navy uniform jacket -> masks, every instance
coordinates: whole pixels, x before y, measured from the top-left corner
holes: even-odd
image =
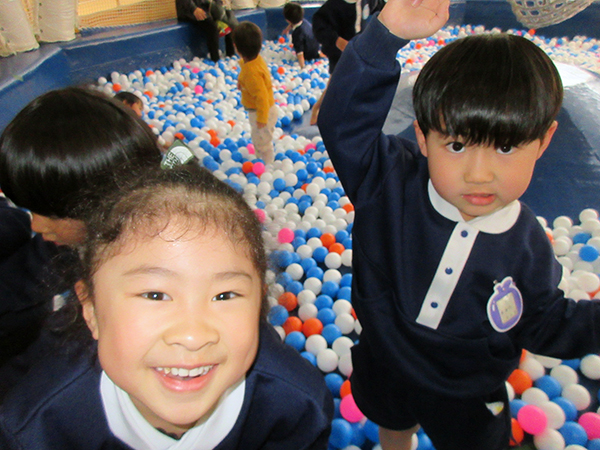
[[[295,53],[303,53],[306,61],[318,58],[319,56],[319,44],[314,36],[311,24],[304,19],[299,26],[293,29],[292,34],[292,41]]]
[[[488,394],[501,386],[518,364],[522,349],[559,358],[572,358],[600,350],[600,301],[570,301],[558,287],[562,272],[543,229],[527,206],[515,202],[497,213],[516,213],[508,229],[487,232],[477,229],[477,219],[464,223],[455,207],[447,203],[445,211],[455,210],[453,219],[432,204],[426,158],[421,155],[415,144],[396,136],[384,135],[381,131],[395,93],[400,73],[396,52],[407,43],[392,34],[375,18],[365,30],[348,45],[331,80],[319,116],[318,124],[327,150],[345,191],[355,208],[353,232],[353,305],[363,328],[358,345],[353,347],[353,384],[372,394],[371,398],[384,398],[391,386],[413,386],[453,397],[473,397]],[[438,299],[427,298],[430,288],[434,291],[453,279],[452,288]],[[516,322],[498,323],[495,307],[503,303],[512,307],[499,311]],[[510,292],[498,297],[495,289],[510,279]],[[463,269],[451,259],[456,256],[465,257]],[[368,376],[376,372],[381,381],[375,384]],[[517,289],[522,300],[519,316],[511,313],[519,311]],[[366,415],[368,407],[357,400]]]
[[[326,449],[333,415],[333,402],[322,375],[293,349],[282,342],[272,327],[263,324],[257,359],[247,375],[245,396],[241,412],[233,429],[214,450],[277,450]],[[86,357],[70,363],[55,357],[31,371],[27,379],[12,392],[0,409],[0,447],[4,450],[45,450],[68,449],[97,450],[125,450],[130,448],[114,436],[110,430],[104,413],[100,392],[101,367]]]

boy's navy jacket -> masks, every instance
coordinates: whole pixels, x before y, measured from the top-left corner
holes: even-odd
[[[255,363],[247,375],[245,395],[241,412],[233,429],[214,450],[276,450],[327,449],[333,410],[333,400],[322,375],[293,349],[285,344],[270,325],[262,325],[259,351]],[[89,357],[70,360],[54,357],[47,360],[32,370],[22,384],[12,391],[0,409],[0,448],[4,450],[55,450],[59,449],[106,450],[125,450],[131,448],[114,436],[110,430],[104,413],[100,392],[101,369],[98,363],[91,362]]]
[[[304,18],[299,27],[293,28],[292,35],[292,42],[296,53],[302,53],[306,61],[318,58],[319,56],[319,44],[314,36],[311,24]]]
[[[470,251],[458,246],[456,252],[468,254],[438,326],[427,326],[416,320],[425,307],[438,308],[434,302],[425,305],[424,300],[435,277],[445,276],[440,263],[450,240],[459,241],[462,227],[472,233],[476,226],[460,219],[451,220],[434,207],[430,199],[427,161],[413,142],[381,133],[401,74],[396,52],[408,42],[393,35],[375,17],[363,32],[347,46],[329,85],[319,116],[318,124],[327,150],[345,191],[355,208],[353,231],[353,305],[363,328],[358,344],[352,348],[353,366],[352,383],[382,386],[377,399],[385,400],[385,389],[398,383],[430,390],[452,397],[485,395],[500,387],[518,365],[522,349],[559,358],[573,358],[600,350],[600,301],[570,301],[558,287],[563,272],[545,232],[530,209],[519,203],[512,227],[497,233],[477,230]],[[488,310],[494,295],[495,285],[510,276],[522,295],[523,306],[520,320],[509,329],[498,332]],[[456,276],[449,266],[445,274]]]

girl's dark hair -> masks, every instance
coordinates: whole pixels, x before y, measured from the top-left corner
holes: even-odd
[[[304,12],[302,7],[300,4],[293,2],[288,2],[283,7],[283,12],[284,18],[290,22],[291,24],[295,25],[302,21],[304,16]]]
[[[77,207],[83,194],[94,196],[94,186],[106,187],[113,169],[118,166],[155,166],[160,164],[161,156],[155,137],[150,128],[133,114],[127,107],[96,91],[77,87],[70,87],[49,92],[33,100],[12,120],[0,137],[0,187],[13,202],[38,214],[51,217],[81,219]]]
[[[413,103],[418,124],[425,135],[431,130],[455,137],[463,137],[469,144],[508,145],[513,146],[541,139],[554,121],[561,107],[563,95],[563,89],[559,73],[549,57],[537,45],[522,37],[506,34],[486,34],[468,37],[452,42],[434,54],[421,70],[413,90]]]
[[[149,169],[139,173],[116,174],[118,189],[107,195],[96,210],[88,209],[88,215],[85,219],[87,238],[79,249],[80,262],[72,268],[77,273],[69,278],[82,280],[93,297],[94,290],[93,277],[98,268],[109,258],[119,252],[132,235],[151,238],[158,236],[175,217],[181,226],[181,236],[193,236],[207,232],[222,232],[239,248],[246,252],[260,276],[263,292],[261,308],[261,320],[266,320],[268,305],[266,294],[266,283],[267,259],[262,234],[262,227],[256,216],[240,194],[227,184],[219,180],[207,170],[196,165],[188,165],[167,170]],[[53,326],[71,341],[76,340],[83,344],[90,343],[92,339],[81,314],[81,306],[73,293],[61,312],[56,316],[61,319]]]
[[[260,53],[262,45],[262,33],[260,27],[253,23],[248,21],[242,21],[235,28],[232,33],[232,39],[240,55],[250,60],[255,59]]]

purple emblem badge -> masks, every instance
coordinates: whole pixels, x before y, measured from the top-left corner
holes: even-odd
[[[509,330],[517,324],[522,316],[523,308],[523,302],[521,294],[511,277],[507,277],[500,282],[495,284],[494,288],[494,292],[488,301],[487,310],[488,317],[493,328],[499,332],[505,332]]]

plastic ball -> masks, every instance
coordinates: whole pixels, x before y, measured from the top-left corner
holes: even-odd
[[[525,432],[534,435],[542,433],[547,427],[547,418],[543,410],[537,406],[533,405],[524,405],[519,411],[517,417],[518,422]]]
[[[294,231],[288,228],[283,228],[279,231],[278,236],[278,241],[281,243],[291,243],[295,237],[294,232]]]
[[[307,337],[305,345],[305,349],[316,356],[322,350],[326,349],[328,346],[326,340],[319,334],[314,334]]]
[[[309,318],[303,323],[302,331],[306,337],[316,334],[320,334],[323,330],[323,324],[316,318]]]
[[[516,394],[520,395],[526,390],[532,387],[533,383],[532,379],[528,373],[521,369],[515,369],[511,374],[507,380],[513,388]]]
[[[532,387],[523,392],[521,399],[527,403],[538,406],[541,404],[549,401],[548,395],[542,390],[536,387]]]
[[[562,364],[551,369],[550,374],[554,379],[556,379],[563,388],[570,384],[574,384],[578,383],[578,376],[576,371],[572,367]]]
[[[517,446],[523,441],[524,437],[524,432],[518,422],[516,418],[511,418],[511,431],[510,446]]]
[[[353,429],[349,422],[344,419],[333,419],[331,426],[331,432],[329,438],[329,444],[334,448],[338,449],[342,449],[350,445],[353,433]]]
[[[586,412],[581,415],[578,420],[579,425],[583,427],[587,434],[588,439],[592,440],[595,439],[600,439],[600,414],[592,412]]]
[[[568,421],[558,430],[562,435],[564,439],[566,445],[586,445],[588,440],[587,434],[584,428],[579,424],[575,422]]]
[[[351,423],[359,422],[365,417],[358,407],[355,402],[352,394],[349,394],[342,399],[340,405],[340,411],[344,419]]]
[[[347,377],[350,377],[353,371],[352,358],[352,357],[351,353],[347,353],[340,356],[338,364],[338,369],[340,373]]]
[[[543,432],[539,434],[534,436],[534,443],[535,447],[539,450],[564,450],[565,444],[563,436],[556,430],[548,428]]]
[[[298,317],[303,321],[305,321],[310,318],[314,318],[317,317],[318,312],[318,308],[312,303],[306,303],[302,305],[301,305],[298,310]]]
[[[334,397],[339,397],[340,389],[344,381],[343,377],[336,373],[329,373],[324,376],[324,378],[326,385]]]
[[[545,375],[535,380],[535,386],[543,391],[547,396],[550,400],[561,395],[562,387],[556,379],[549,375]]]
[[[592,380],[596,380],[600,379],[600,356],[594,354],[590,354],[581,359],[580,369],[583,375]]]
[[[367,438],[368,439],[372,442],[377,443],[379,443],[379,427],[373,422],[367,419],[364,424],[363,429]]]
[[[338,326],[330,322],[330,324],[324,325],[323,329],[321,333],[324,338],[325,338],[329,345],[332,345],[335,340],[342,336],[342,333]]]
[[[298,303],[296,295],[290,292],[285,292],[279,296],[278,301],[279,304],[286,308],[287,312],[292,311],[297,307]]]
[[[538,406],[545,412],[548,422],[548,427],[554,429],[558,429],[562,427],[566,421],[566,416],[564,411],[556,402],[548,401]]]
[[[327,348],[320,351],[317,355],[317,365],[319,369],[323,372],[328,373],[334,371],[338,365],[339,359],[336,353],[332,349]]]
[[[298,352],[304,350],[305,342],[306,342],[306,338],[301,332],[297,331],[293,331],[293,332],[287,335],[285,339],[285,343],[296,349]],[[318,364],[318,359],[317,362]]]
[[[562,392],[562,397],[566,398],[572,402],[578,411],[584,410],[590,405],[591,401],[591,397],[589,391],[579,384],[572,384],[565,387]]]
[[[345,335],[350,334],[354,329],[355,321],[351,314],[345,313],[340,313],[336,318],[334,323],[337,325],[341,332]]]
[[[576,420],[578,414],[577,409],[571,400],[569,400],[563,397],[557,397],[551,401],[555,403],[564,411],[566,420],[572,421]]]
[[[300,332],[302,328],[302,322],[300,318],[295,316],[290,316],[284,323],[282,326],[287,335],[288,335],[293,332]]]
[[[282,326],[285,322],[289,316],[288,311],[283,306],[279,305],[274,305],[270,310],[268,314],[268,320],[272,325],[277,326]]]

